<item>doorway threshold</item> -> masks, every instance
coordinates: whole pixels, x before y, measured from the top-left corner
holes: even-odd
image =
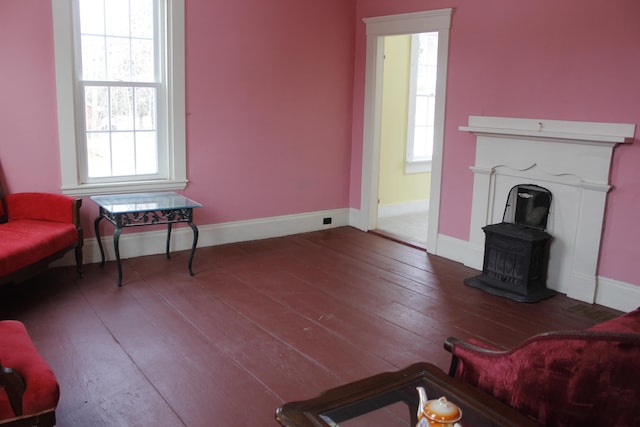
[[[426,242],[422,242],[411,238],[379,229],[369,230],[370,234],[371,233],[390,240],[421,250],[426,251],[427,247]]]

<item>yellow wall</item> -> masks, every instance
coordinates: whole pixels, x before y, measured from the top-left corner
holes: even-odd
[[[379,193],[379,205],[383,206],[429,199],[431,173],[405,174],[404,170],[406,154],[406,136],[408,101],[408,93],[410,62],[410,35],[385,37],[384,48],[385,59],[383,77],[382,112],[380,156]]]

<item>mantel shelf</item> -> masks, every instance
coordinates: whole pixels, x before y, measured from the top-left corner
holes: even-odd
[[[622,137],[618,136],[590,135],[555,132],[535,131],[531,131],[516,129],[486,128],[481,127],[460,126],[458,130],[471,132],[475,134],[500,136],[499,135],[518,137],[564,140],[569,142],[573,141],[587,143],[601,143],[608,144],[629,143],[633,142],[633,138]]]
[[[635,124],[623,124],[569,121],[562,121],[542,119],[526,119],[495,117],[469,116],[469,126],[460,126],[458,130],[471,132],[478,135],[507,136],[519,138],[550,140],[559,140],[565,142],[569,142],[589,144],[608,144],[613,145],[621,143],[632,143],[635,130]]]

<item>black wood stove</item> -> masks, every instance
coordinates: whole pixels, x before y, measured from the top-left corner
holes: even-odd
[[[550,191],[542,187],[531,184],[513,186],[509,193],[502,222],[482,227],[485,234],[485,248],[482,274],[465,280],[465,284],[479,288],[489,293],[522,302],[536,302],[554,295],[554,291],[546,288],[546,274],[548,259],[548,249],[551,236],[545,231],[552,198]]]

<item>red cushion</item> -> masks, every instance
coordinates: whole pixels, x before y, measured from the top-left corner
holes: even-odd
[[[78,239],[78,233],[75,225],[70,223],[30,220],[12,220],[0,226],[0,276],[11,273],[73,245]]]
[[[60,194],[40,193],[15,193],[6,196],[7,211],[9,219],[32,219],[71,223],[73,214],[73,204],[74,198]]]
[[[48,411],[55,409],[59,400],[59,385],[53,372],[35,348],[23,324],[17,321],[7,320],[0,322],[0,359],[4,367],[11,368],[18,372],[25,379],[26,389],[23,399],[23,415],[31,415]],[[10,405],[5,391],[0,388],[0,421],[15,417]]]

